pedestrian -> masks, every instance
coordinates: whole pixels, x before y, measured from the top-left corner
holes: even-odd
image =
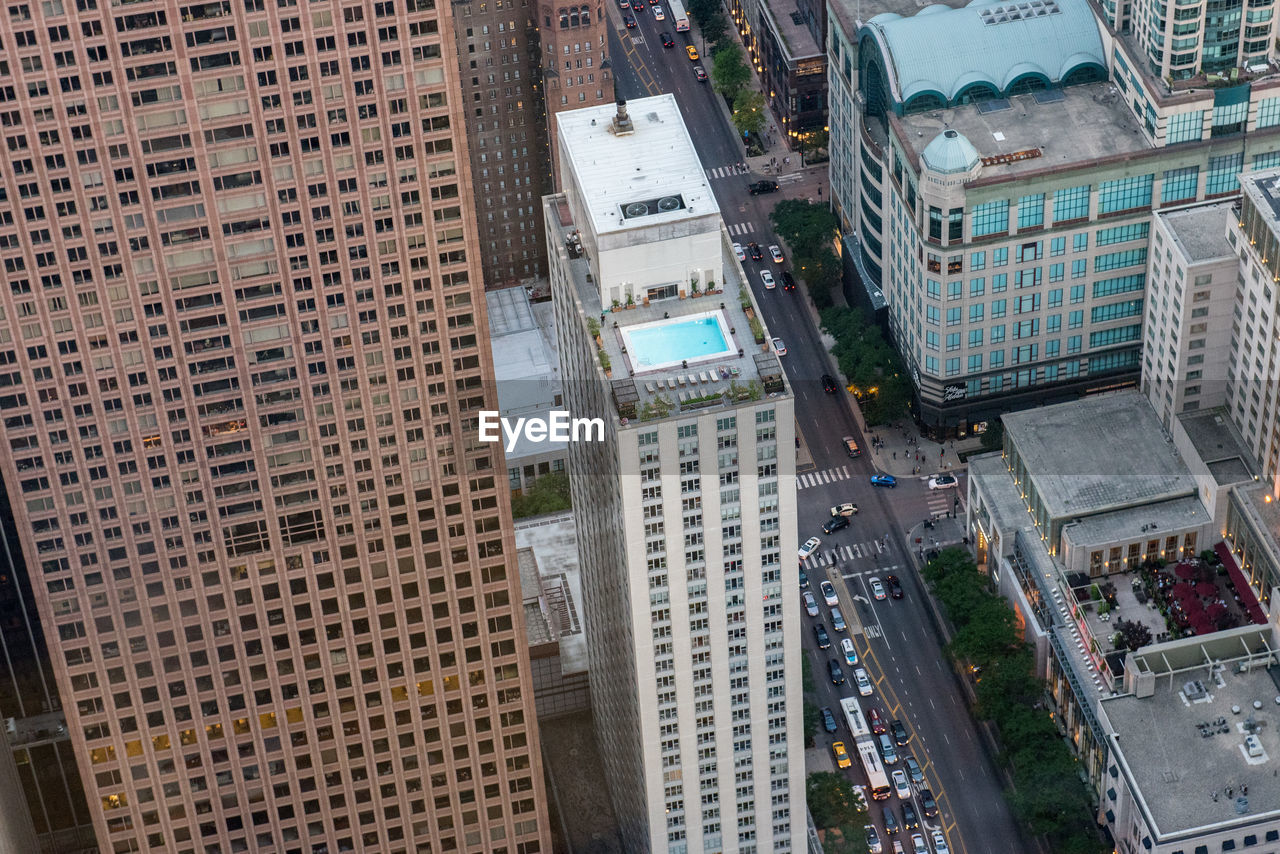
[[[897,460],[896,459],[896,452],[897,451],[893,452],[893,459]]]

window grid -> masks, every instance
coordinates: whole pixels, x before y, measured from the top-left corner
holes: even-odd
[[[1099,214],[1105,214],[1142,208],[1151,206],[1154,175],[1135,176],[1104,182],[1100,185],[1099,198]]]
[[[1020,231],[1026,229],[1044,225],[1044,208],[1045,194],[1030,194],[1020,198],[1018,202],[1018,227]]]
[[[1084,185],[1072,188],[1061,189],[1054,191],[1053,218],[1055,224],[1073,220],[1088,218],[1092,185]]]
[[[1161,199],[1162,203],[1168,203],[1192,199],[1196,197],[1199,180],[1199,166],[1191,166],[1184,168],[1164,171],[1163,176]]]
[[[976,238],[1008,231],[1009,200],[1000,200],[976,206],[973,210],[972,217],[972,236]]]

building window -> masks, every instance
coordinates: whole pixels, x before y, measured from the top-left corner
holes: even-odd
[[[1008,278],[1007,274],[1000,273],[992,276],[992,285],[991,289],[992,293],[997,293],[1004,292],[1007,288],[1007,282]]]
[[[983,251],[971,253],[970,266],[971,271],[980,271],[986,268],[986,252]]]
[[[1149,233],[1149,223],[1141,222],[1098,230],[1096,237],[1096,245],[1101,246],[1137,240],[1146,240]]]
[[[976,238],[994,234],[1007,232],[1008,228],[1009,204],[1008,200],[1000,200],[979,205],[973,209],[972,218],[972,236]]]
[[[1075,220],[1088,218],[1091,198],[1091,184],[1054,191],[1053,218],[1055,224]]]
[[[1150,207],[1154,177],[1151,173],[1104,182],[1100,185],[1099,200],[1099,213],[1104,214]]]
[[[1237,188],[1237,176],[1243,165],[1243,153],[1236,153],[1217,157],[1211,157],[1209,161],[1209,167],[1205,191],[1206,196],[1234,192]]]
[[[981,277],[970,279],[970,285],[969,296],[972,297],[982,296],[985,291],[985,278]]]
[[[1057,237],[1051,239],[1051,257],[1063,255],[1066,253],[1066,237]]]
[[[1161,203],[1169,203],[1194,199],[1197,193],[1199,178],[1199,166],[1191,166],[1184,168],[1164,171],[1163,175]]]
[[[1203,126],[1203,111],[1192,111],[1171,116],[1168,125],[1167,142],[1170,144],[1188,141],[1197,141],[1201,139]]]
[[[993,250],[992,255],[992,266],[995,267],[1006,266],[1008,263],[1008,247],[1003,247]]]
[[[1018,227],[1020,231],[1026,229],[1043,226],[1044,222],[1044,204],[1045,198],[1044,194],[1032,194],[1021,197],[1018,202]]]

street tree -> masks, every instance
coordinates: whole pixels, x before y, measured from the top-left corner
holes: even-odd
[[[713,64],[712,79],[714,88],[731,103],[735,102],[738,96],[751,79],[751,71],[743,59],[744,52],[740,45],[731,39],[719,43],[712,54]]]
[[[698,26],[703,37],[706,48],[714,55],[715,51],[713,46],[719,46],[723,44],[738,44],[731,39],[725,38],[729,28],[728,21],[722,12],[717,11],[712,14],[703,18],[699,19]]]
[[[754,90],[745,90],[735,99],[734,110],[732,117],[733,124],[740,133],[758,136],[763,132],[766,121],[765,111],[766,107],[764,97],[761,93]]]
[[[823,828],[850,826],[856,827],[866,819],[865,805],[845,776],[831,772],[816,772],[808,775],[806,786],[806,800],[815,824]]]

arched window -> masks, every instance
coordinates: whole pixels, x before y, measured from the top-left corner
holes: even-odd
[[[567,9],[561,8],[559,11],[559,23],[561,29],[567,29],[569,26],[569,17]]]
[[[571,7],[569,12],[570,24],[571,27],[575,27],[579,26],[579,7]]]
[[[585,27],[590,26],[591,20],[591,12],[588,6],[583,6],[581,9],[581,25]]]

